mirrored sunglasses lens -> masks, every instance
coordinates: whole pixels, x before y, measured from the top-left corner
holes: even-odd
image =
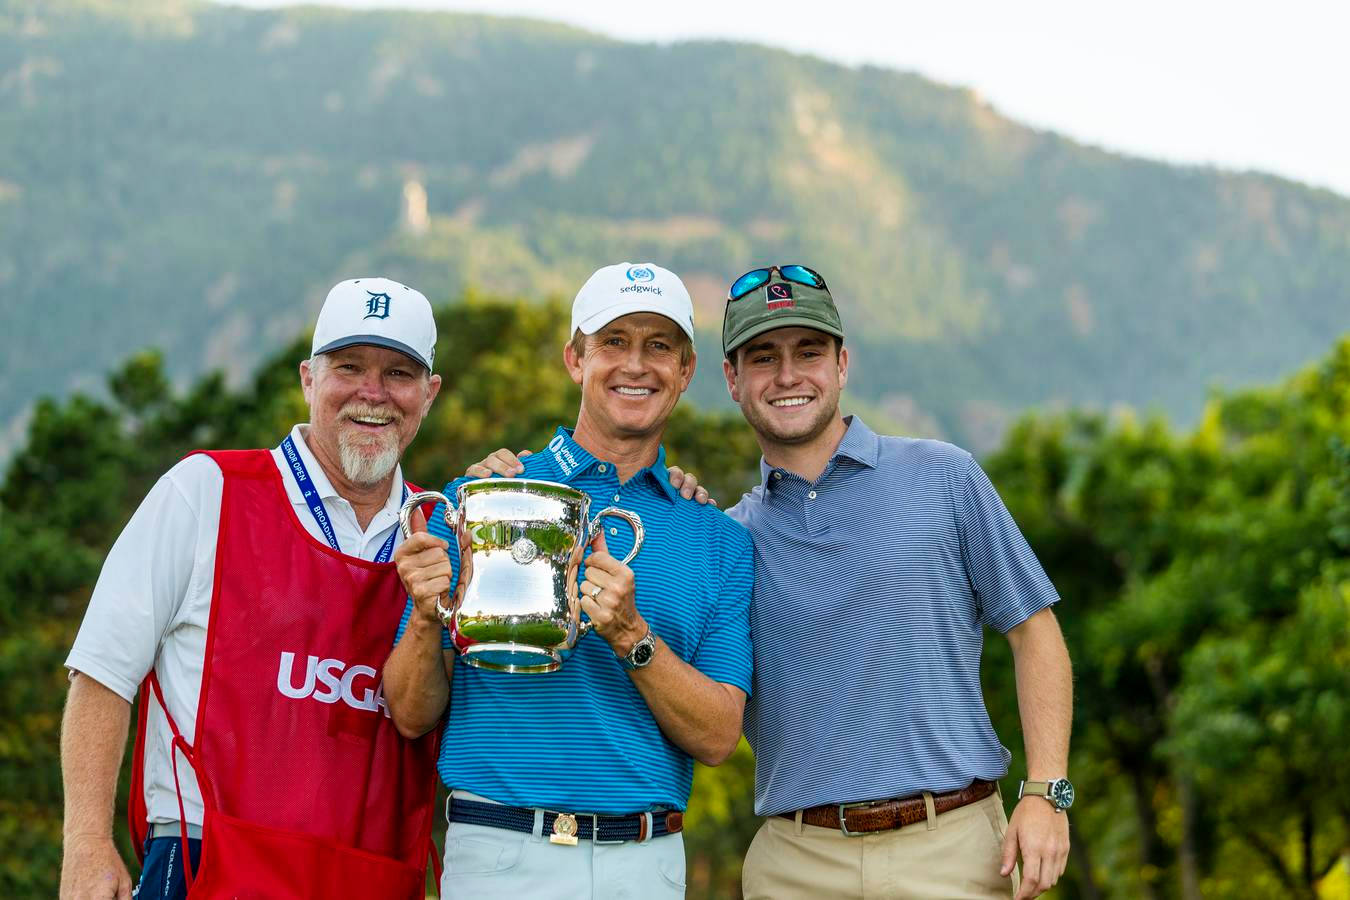
[[[743,275],[734,282],[729,292],[731,299],[739,299],[762,285],[769,280],[770,271],[766,269],[757,269]]]
[[[800,265],[789,265],[779,268],[784,279],[798,283],[818,288],[823,287],[824,281],[819,275],[810,269]]]

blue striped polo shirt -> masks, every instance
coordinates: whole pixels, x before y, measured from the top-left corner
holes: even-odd
[[[995,734],[983,702],[979,677],[984,625],[1006,632],[1059,597],[984,472],[965,450],[937,441],[876,435],[855,415],[832,459],[815,483],[762,463],[763,482],[728,512],[753,535],[756,561],[751,626],[754,637],[754,691],[746,710],[745,731],[756,757],[756,813],[770,815],[820,804],[863,801],[962,788],[975,778],[995,780],[1006,775],[1010,756]]]
[[[584,636],[560,670],[546,674],[503,673],[475,668],[457,659],[438,766],[444,784],[512,805],[612,814],[637,812],[655,807],[686,808],[692,780],[693,760],[664,736],[647,706],[605,639],[596,634]],[[645,527],[645,544],[630,565],[635,575],[637,609],[652,629],[676,654],[711,679],[751,691],[749,606],[753,583],[753,552],[748,532],[721,511],[680,497],[668,480],[663,447],[654,463],[620,484],[614,463],[598,460],[573,440],[570,430],[560,427],[547,448],[522,460],[526,477],[568,484],[592,496],[592,514],[611,504],[638,513]],[[633,532],[622,519],[605,519],[608,552],[621,560],[633,544]],[[433,514],[430,532],[454,543],[441,515]],[[463,477],[448,484],[444,492],[453,500]],[[398,632],[401,637],[412,608],[409,604]],[[457,572],[457,554],[450,555]]]

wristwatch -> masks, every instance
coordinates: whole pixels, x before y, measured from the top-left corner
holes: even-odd
[[[655,637],[649,628],[646,635],[635,644],[626,655],[618,657],[620,663],[627,671],[646,667],[652,661],[656,648]]]
[[[1075,791],[1071,782],[1066,777],[1047,781],[1020,781],[1018,795],[1019,800],[1024,796],[1040,796],[1045,798],[1052,806],[1056,812],[1062,812],[1069,809],[1073,805],[1075,797]]]

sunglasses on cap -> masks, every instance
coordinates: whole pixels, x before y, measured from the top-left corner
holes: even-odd
[[[754,269],[742,275],[733,282],[728,292],[728,301],[736,301],[749,294],[769,282],[774,271],[778,272],[782,280],[820,289],[827,290],[823,277],[813,270],[805,266],[793,264]]]

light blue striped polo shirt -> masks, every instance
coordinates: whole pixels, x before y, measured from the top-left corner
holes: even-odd
[[[1006,775],[1010,756],[995,734],[983,703],[979,677],[984,625],[1006,632],[1059,597],[985,474],[967,452],[943,442],[876,435],[855,415],[832,460],[814,483],[762,463],[764,481],[728,512],[753,535],[756,561],[751,626],[754,637],[754,692],[747,707],[745,730],[756,757],[756,813],[770,815],[820,804],[863,801],[962,788],[975,778],[995,780]]]
[[[560,670],[543,675],[484,671],[457,660],[438,767],[443,783],[512,805],[612,814],[632,813],[658,806],[685,809],[691,787],[693,760],[666,738],[610,646],[596,633],[582,638]],[[645,544],[630,565],[635,575],[637,608],[646,621],[674,652],[711,679],[751,691],[749,605],[753,582],[753,554],[749,533],[720,510],[681,498],[669,483],[663,447],[655,463],[620,485],[613,463],[598,460],[573,440],[570,430],[560,427],[547,448],[524,459],[524,477],[569,484],[592,496],[592,514],[611,504],[638,513],[645,527]],[[632,530],[620,519],[605,519],[609,553],[621,559],[633,545]],[[441,515],[434,513],[429,531],[453,543]],[[453,499],[463,477],[447,485],[445,493]],[[398,630],[401,637],[411,610],[409,605]]]

